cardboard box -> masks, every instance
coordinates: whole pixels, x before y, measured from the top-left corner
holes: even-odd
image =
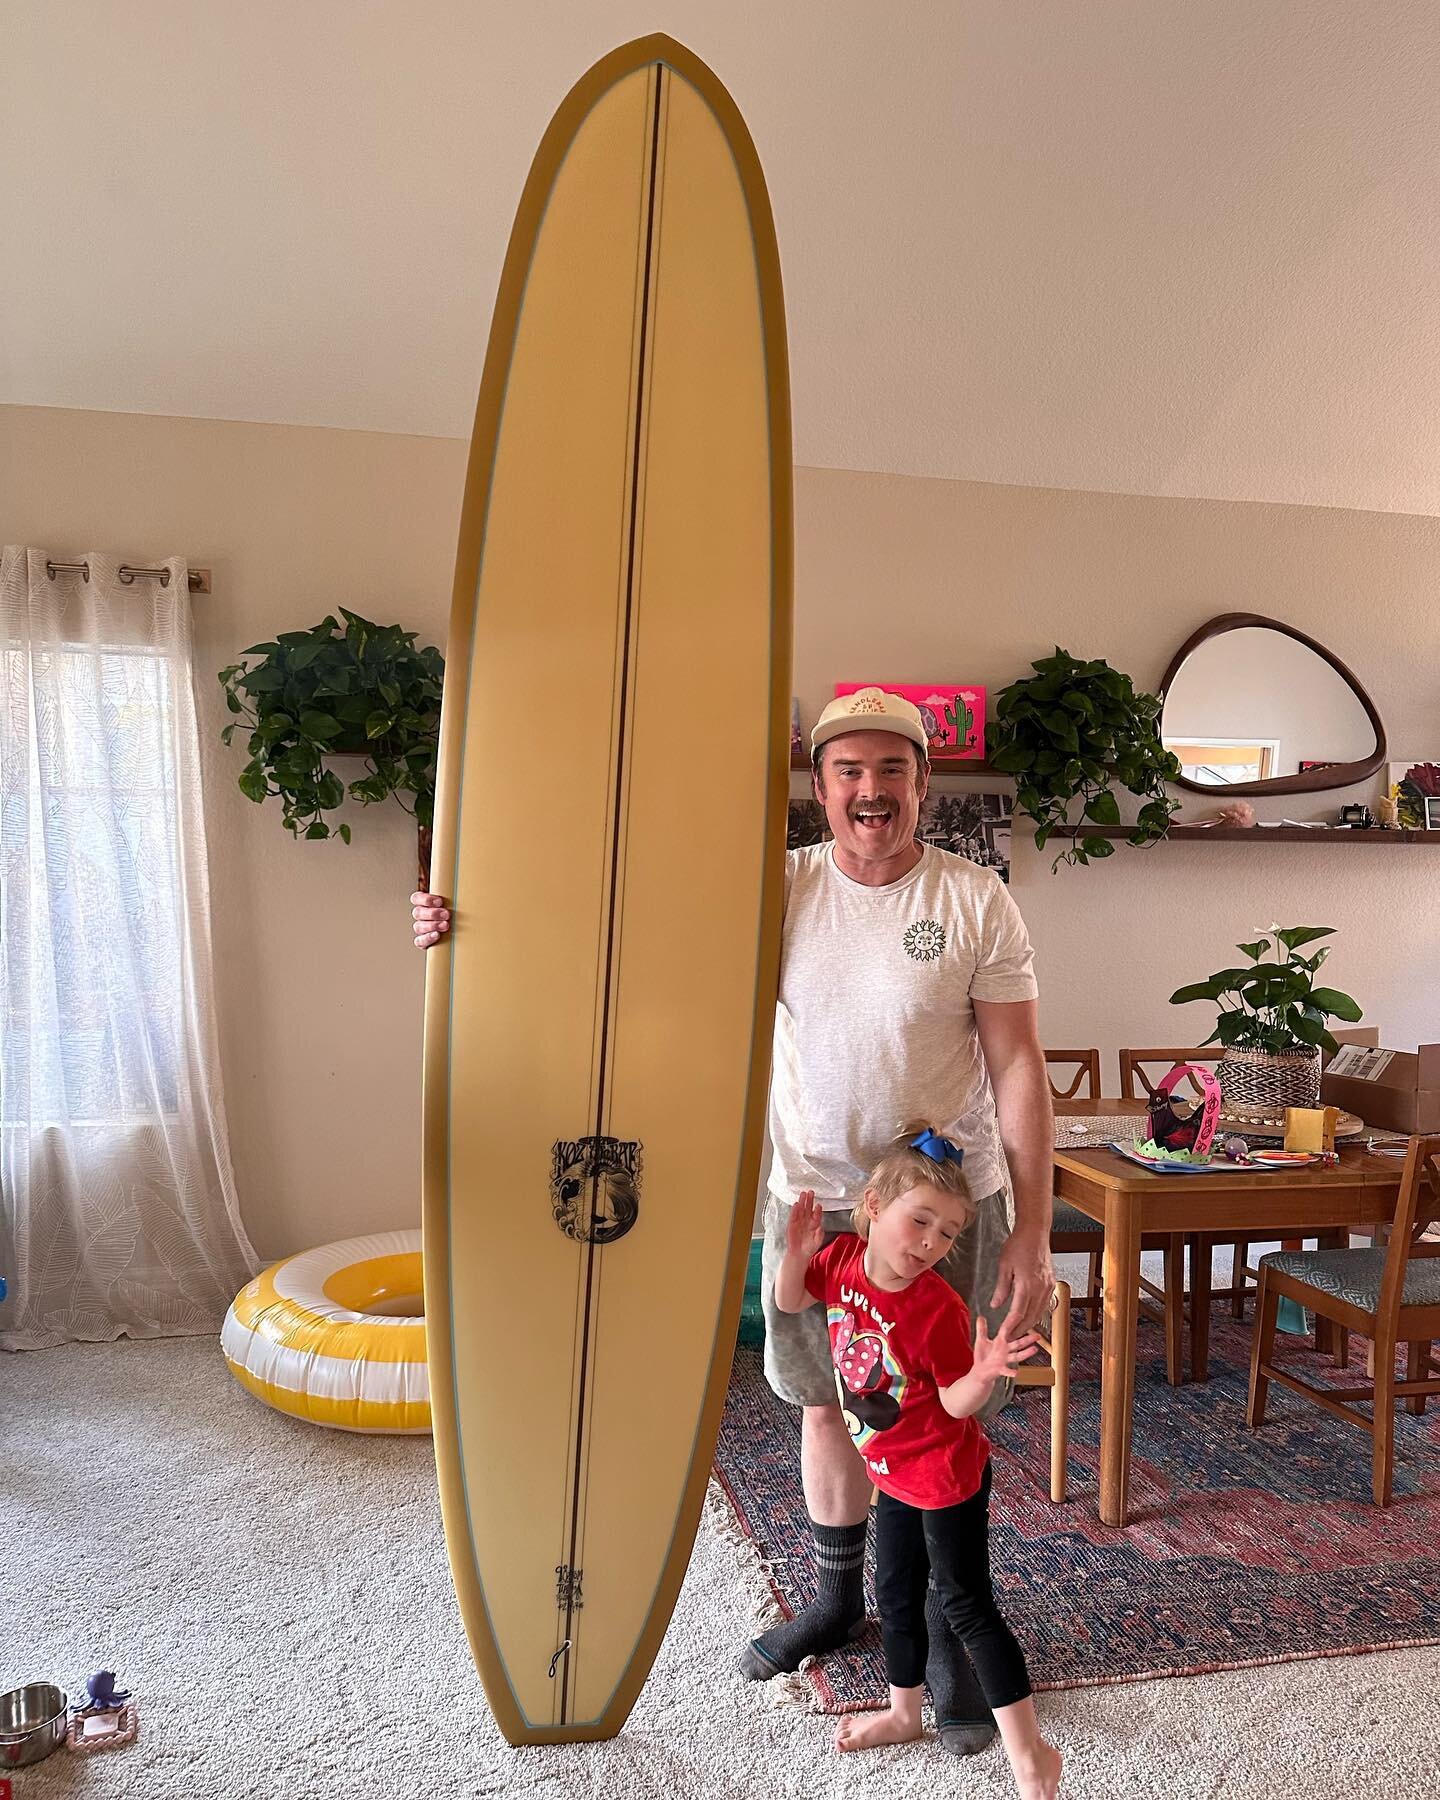
[[[1338,1106],[1360,1117],[1367,1124],[1409,1134],[1440,1132],[1440,1044],[1421,1044],[1414,1053],[1383,1050],[1378,1043],[1378,1030],[1368,1028],[1335,1034],[1341,1040],[1341,1050],[1325,1057],[1321,1082],[1321,1099],[1324,1104]],[[1331,1074],[1331,1068],[1338,1060],[1342,1068],[1355,1057],[1343,1054],[1350,1046],[1362,1046],[1371,1067]]]

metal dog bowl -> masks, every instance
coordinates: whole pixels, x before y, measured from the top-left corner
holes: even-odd
[[[33,1683],[0,1695],[0,1768],[24,1766],[41,1761],[65,1742],[68,1728],[68,1695],[50,1683]]]

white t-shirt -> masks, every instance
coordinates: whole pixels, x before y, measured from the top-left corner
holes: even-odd
[[[975,1027],[972,1000],[1014,1002],[1037,998],[1032,949],[1019,911],[999,875],[928,844],[914,870],[888,886],[868,888],[838,870],[830,843],[789,852],[769,1116],[773,1156],[770,1188],[786,1200],[808,1187],[827,1209],[856,1204],[867,1178],[896,1131],[910,1120],[925,1121],[964,1147],[971,1194],[983,1197],[1007,1185],[994,1102]]]

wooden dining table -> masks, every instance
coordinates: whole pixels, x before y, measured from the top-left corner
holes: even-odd
[[[1057,1100],[1054,1194],[1103,1225],[1103,1297],[1099,1517],[1106,1525],[1124,1526],[1128,1519],[1128,1493],[1134,1401],[1142,1234],[1171,1234],[1202,1238],[1209,1233],[1279,1239],[1327,1229],[1388,1223],[1394,1216],[1402,1163],[1356,1146],[1341,1146],[1339,1164],[1262,1170],[1238,1165],[1219,1174],[1160,1174],[1124,1160],[1107,1145],[1086,1146],[1083,1136],[1064,1142],[1064,1119],[1131,1116],[1143,1110],[1134,1100]]]

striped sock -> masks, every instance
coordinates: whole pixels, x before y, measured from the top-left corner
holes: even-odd
[[[812,1522],[818,1578],[817,1595],[813,1602],[784,1624],[776,1626],[751,1643],[741,1658],[741,1671],[753,1679],[766,1679],[778,1673],[795,1671],[806,1657],[835,1648],[858,1635],[865,1625],[863,1581],[866,1524],[832,1527]]]

